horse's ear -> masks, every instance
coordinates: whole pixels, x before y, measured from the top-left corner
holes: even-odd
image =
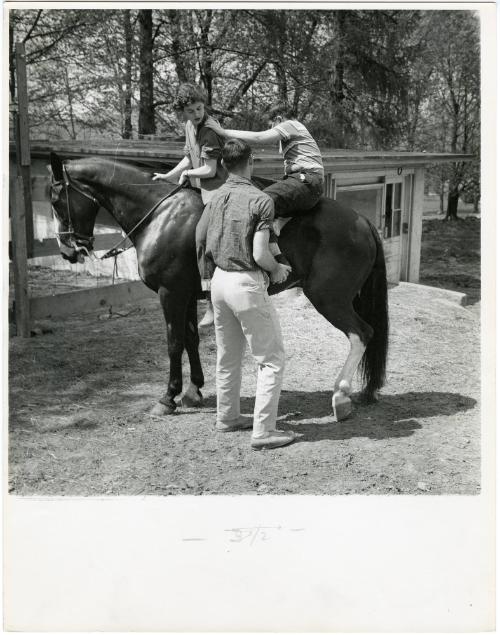
[[[50,163],[52,171],[53,176],[56,181],[61,181],[64,179],[63,168],[63,163],[60,157],[54,152],[50,152]]]

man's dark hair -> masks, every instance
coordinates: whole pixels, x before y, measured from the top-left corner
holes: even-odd
[[[179,87],[176,97],[173,103],[174,110],[181,111],[187,106],[194,103],[199,102],[206,104],[207,100],[207,95],[205,90],[201,87],[191,83],[182,83]]]
[[[227,169],[229,170],[243,166],[247,163],[252,151],[250,145],[244,141],[236,139],[229,139],[224,145],[222,152],[222,158]]]

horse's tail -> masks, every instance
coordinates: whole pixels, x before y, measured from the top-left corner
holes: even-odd
[[[377,230],[373,224],[368,222],[376,245],[376,258],[372,269],[354,303],[354,308],[361,318],[373,328],[373,335],[367,346],[360,365],[364,387],[363,394],[370,399],[374,398],[376,391],[382,387],[385,382],[386,364],[388,348],[388,333],[389,329],[388,306],[388,295],[386,267],[382,242]]]

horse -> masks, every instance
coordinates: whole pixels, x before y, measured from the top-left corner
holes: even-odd
[[[92,254],[94,224],[99,207],[107,209],[130,239],[137,253],[139,275],[143,283],[158,294],[166,322],[168,353],[170,365],[167,390],[152,410],[153,415],[173,414],[177,406],[175,398],[182,393],[182,354],[186,350],[190,366],[190,384],[181,399],[187,406],[202,406],[204,377],[198,349],[197,302],[201,292],[195,245],[195,230],[204,206],[198,190],[152,179],[150,168],[139,167],[128,162],[96,157],[64,160],[52,151],[50,158],[51,183],[50,195],[61,256],[74,264]],[[280,248],[293,268],[289,277],[282,285],[271,284],[268,290],[270,296],[298,285],[317,311],[348,338],[350,345],[348,356],[333,386],[332,406],[335,420],[340,421],[352,412],[352,384],[354,376],[359,367],[363,385],[358,399],[368,402],[376,401],[385,380],[388,339],[387,277],[382,241],[376,228],[369,220],[352,209],[324,196],[313,209],[288,221],[281,231],[278,241]]]

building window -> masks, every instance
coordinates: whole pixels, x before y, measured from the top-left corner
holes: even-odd
[[[386,183],[385,206],[384,233],[384,238],[389,238],[399,236],[401,232],[402,195],[402,182],[397,183]]]
[[[386,189],[385,211],[384,234],[384,238],[388,238],[392,237],[392,204],[393,184],[387,184]]]
[[[381,231],[382,214],[383,184],[371,184],[369,185],[337,186],[336,191],[336,201],[354,210],[367,218]]]

